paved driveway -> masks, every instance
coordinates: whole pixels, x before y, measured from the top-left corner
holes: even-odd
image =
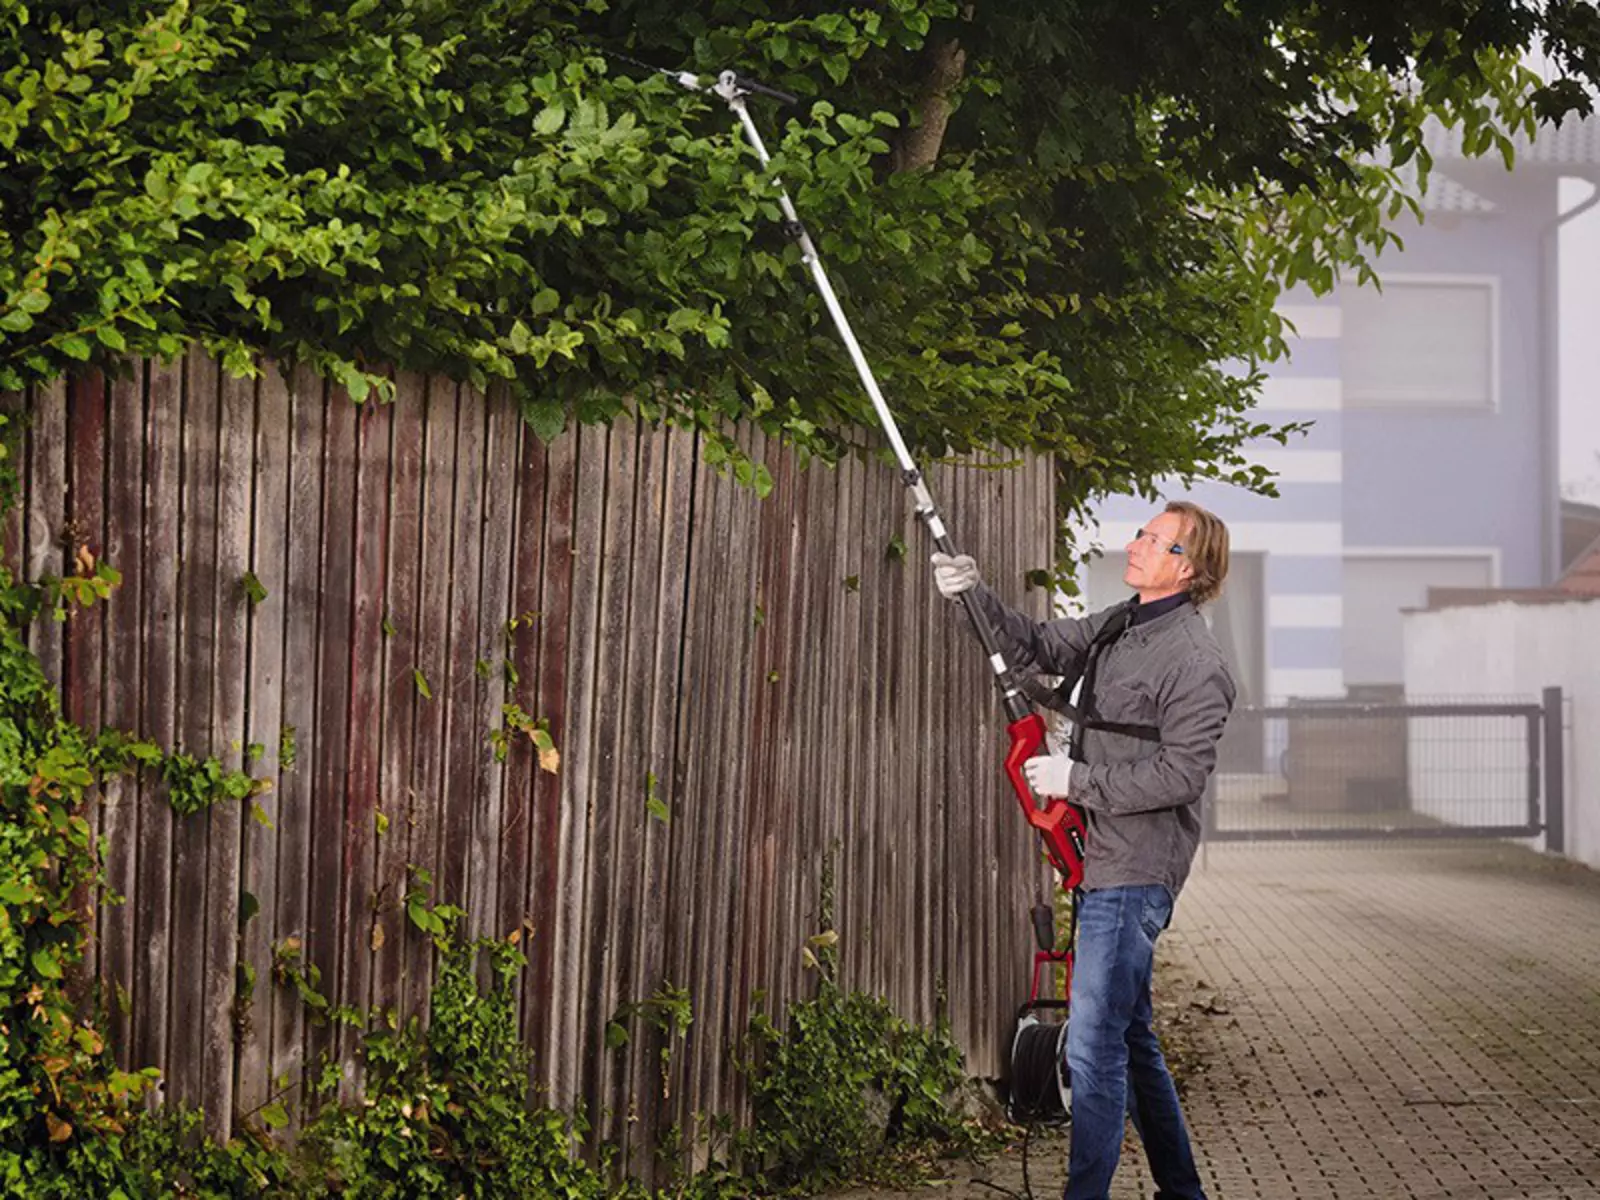
[[[1189,1045],[1204,1066],[1190,1078],[1186,1106],[1212,1200],[1547,1200],[1600,1197],[1600,875],[1508,845],[1388,847],[1230,846],[1211,848],[1180,902],[1174,925],[1163,940],[1158,1000],[1180,1046]],[[913,1195],[968,1200],[1024,1190],[1018,1157],[1011,1155]],[[1064,1176],[1064,1143],[1036,1140],[1029,1155],[1034,1196],[1058,1197]],[[1123,1200],[1154,1195],[1132,1142],[1113,1197]]]

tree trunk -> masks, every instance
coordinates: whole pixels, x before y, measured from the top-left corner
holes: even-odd
[[[918,105],[918,118],[915,123],[902,130],[891,155],[890,166],[894,172],[924,169],[931,166],[937,159],[953,107],[951,96],[963,77],[967,51],[954,38],[929,44],[925,55],[928,71]]]

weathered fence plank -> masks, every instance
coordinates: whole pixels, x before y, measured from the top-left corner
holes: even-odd
[[[389,551],[384,579],[383,611],[380,617],[382,693],[382,725],[377,804],[386,828],[377,839],[373,925],[369,943],[373,954],[373,993],[375,1001],[396,1008],[401,1022],[414,1015],[420,993],[411,988],[410,970],[426,972],[422,954],[425,944],[410,936],[402,898],[408,889],[407,864],[412,861],[412,841],[420,810],[414,776],[418,707],[421,701],[413,673],[419,666],[419,595],[425,522],[424,481],[427,381],[417,374],[398,374],[391,431],[392,443],[386,531]],[[431,862],[431,851],[418,861]]]
[[[216,647],[217,504],[220,383],[217,362],[195,350],[185,359],[180,497],[181,559],[178,565],[178,645],[177,742],[186,752],[203,755],[212,748],[213,684],[217,670]],[[169,970],[171,994],[168,1097],[188,1106],[202,1109],[209,1098],[205,1073],[204,1035],[208,1017],[204,981],[207,905],[208,813],[175,822],[173,829],[172,918]]]
[[[323,511],[325,386],[308,369],[296,368],[289,381],[289,432],[285,575],[282,589],[285,597],[282,725],[279,735],[278,876],[277,917],[273,940],[274,958],[282,957],[286,967],[304,962],[309,933],[311,853],[316,810],[317,703],[322,682],[317,660]],[[306,1008],[292,993],[279,996],[273,1012],[271,1076],[289,1079],[290,1114],[296,1124],[303,1118],[308,1061],[306,1047]]]
[[[107,498],[104,555],[121,573],[123,582],[106,605],[105,695],[102,719],[108,727],[129,731],[141,729],[140,684],[143,668],[141,624],[144,538],[144,370],[142,366],[133,375],[113,380],[107,429]],[[138,864],[141,794],[138,778],[119,775],[106,781],[101,799],[100,835],[106,841],[105,866],[108,892],[122,901],[101,903],[99,973],[112,1043],[125,1070],[134,1045],[132,1009],[136,985]]]
[[[253,982],[242,1015],[234,1111],[240,1117],[253,1116],[269,1103],[276,1092],[272,1070],[272,1038],[279,992],[272,979],[273,946],[279,903],[279,839],[288,817],[281,758],[285,693],[285,614],[299,609],[288,591],[289,500],[291,419],[288,381],[275,364],[266,364],[257,391],[252,460],[249,568],[267,594],[249,610],[247,632],[246,744],[259,748],[249,768],[271,788],[258,799],[260,818],[243,822],[240,886],[253,900],[255,915],[241,922],[240,967]],[[296,687],[309,686],[309,680],[299,679]]]
[[[380,791],[381,758],[387,730],[384,701],[384,626],[389,550],[393,406],[367,404],[358,409],[354,514],[354,546],[351,565],[353,589],[349,658],[338,668],[348,672],[350,683],[349,728],[366,734],[351,737],[343,822],[343,891],[340,940],[343,951],[339,992],[346,1003],[362,1009],[371,1007],[374,957],[379,948],[376,913],[379,882],[376,877],[380,816],[387,822]],[[354,1031],[341,1040],[340,1055],[351,1055],[358,1042]],[[350,1083],[360,1085],[359,1065]]]
[[[92,571],[104,552],[104,482],[107,385],[100,372],[88,372],[68,382],[67,395],[66,520],[62,536],[70,575]],[[105,606],[97,603],[87,609],[68,609],[64,638],[63,708],[69,720],[94,729],[102,723],[102,643]],[[75,980],[81,1014],[87,1016],[94,1010],[88,981],[96,977],[99,948],[96,899],[88,885],[79,885],[74,894],[75,906],[84,918],[87,941],[84,960]],[[86,798],[84,816],[92,829],[99,830],[101,799],[92,791]]]
[[[587,759],[589,806],[587,877],[580,971],[585,982],[581,1001],[588,1015],[582,1035],[582,1090],[597,1131],[608,1141],[615,1135],[617,1112],[606,1100],[612,1095],[612,1067],[616,1056],[606,1048],[604,1031],[618,1004],[612,951],[615,935],[614,880],[627,855],[618,853],[623,830],[618,814],[620,759],[619,735],[625,721],[628,622],[629,576],[633,530],[634,451],[636,440],[631,429],[612,429],[605,440],[604,478],[608,489],[615,486],[620,503],[613,503],[601,492],[599,537],[593,556],[598,559],[598,600],[593,683],[589,703],[592,716],[588,735],[578,746]]]
[[[171,745],[176,737],[177,676],[183,648],[179,639],[180,481],[182,458],[182,367],[150,365],[145,450],[141,732],[163,745]],[[130,1002],[133,1015],[132,1064],[169,1066],[168,1032],[171,1003],[169,969],[172,922],[173,816],[167,802],[167,789],[147,774],[141,782],[137,890],[132,894],[139,951]]]
[[[26,577],[30,580],[58,578],[66,572],[67,556],[63,548],[67,478],[67,389],[64,381],[37,389],[27,433],[27,472],[28,509],[25,524]],[[58,685],[62,678],[63,626],[54,620],[36,621],[30,630],[30,644],[47,678]]]
[[[593,931],[589,921],[588,904],[594,777],[593,748],[595,725],[602,719],[595,690],[607,431],[587,428],[578,431],[578,457],[571,552],[572,572],[565,702],[562,725],[554,728],[558,745],[564,746],[559,878],[573,882],[557,892],[552,1009],[554,1095],[581,1097],[587,1052],[598,1017],[591,1006],[584,968]]]
[[[514,469],[515,505],[511,529],[511,570],[503,641],[507,678],[504,700],[535,719],[539,716],[538,689],[540,672],[539,631],[543,562],[547,452],[531,429],[523,428],[517,443]],[[496,877],[498,888],[494,927],[515,940],[529,960],[530,969],[518,978],[516,997],[519,1015],[526,1009],[529,978],[536,974],[536,963],[543,941],[533,920],[534,904],[531,866],[534,854],[536,749],[530,736],[503,719],[501,725],[506,742]]]
[[[320,991],[334,1005],[347,1003],[341,971],[346,957],[343,937],[347,928],[344,838],[350,763],[351,650],[353,627],[356,488],[358,481],[357,409],[340,389],[331,388],[324,422],[322,516],[320,531],[321,566],[316,669],[318,681],[312,753],[307,765],[313,781],[309,874],[310,886],[305,935],[305,959],[318,973]],[[325,1021],[312,1021],[306,1029],[307,1067],[314,1072],[328,1055],[340,1057],[340,1096],[348,1096],[356,1064],[342,1053],[349,1039]]]
[[[439,871],[443,817],[445,812],[446,689],[450,668],[450,594],[457,437],[458,388],[447,381],[433,379],[427,384],[420,584],[417,602],[415,668],[410,682],[415,698],[413,797],[410,862],[430,874],[434,882],[432,898],[439,898]],[[401,1009],[426,1018],[428,996],[433,980],[431,942],[421,930],[406,929],[408,970]]]
[[[248,597],[244,577],[250,566],[250,523],[255,395],[253,381],[225,376],[221,380],[218,430],[213,598],[215,617],[215,656],[211,681],[211,725],[193,744],[199,751],[217,754],[226,770],[245,765]],[[201,1027],[203,1101],[208,1131],[217,1138],[231,1133],[235,1077],[235,1014],[242,830],[245,811],[254,801],[221,799],[207,810],[207,866],[204,880],[206,932],[203,953],[204,1019]]]
[[[564,798],[572,778],[571,763],[564,763],[558,773],[535,771],[533,782],[532,878],[530,882],[531,970],[523,1007],[523,1035],[534,1051],[536,1079],[554,1095],[566,1026],[558,1015],[567,1009],[571,976],[563,974],[558,956],[567,805]],[[560,437],[548,450],[545,487],[545,520],[537,630],[540,670],[533,692],[538,701],[537,715],[561,736],[558,750],[564,755],[572,749],[567,738],[567,688],[571,647],[571,619],[575,552],[574,534],[578,486],[578,436]]]
[[[496,750],[494,739],[515,732],[507,729],[503,710],[508,694],[507,676],[511,655],[508,611],[516,529],[519,433],[521,424],[516,408],[497,393],[487,406],[477,645],[478,664],[475,733],[475,779],[472,789],[469,886],[467,893],[468,929],[474,937],[507,937],[516,926],[500,924],[500,857],[506,803],[504,753]]]

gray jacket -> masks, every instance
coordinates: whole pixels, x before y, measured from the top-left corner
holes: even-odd
[[[1157,727],[1159,743],[1117,733],[1089,730],[1083,738],[1083,760],[1072,768],[1069,800],[1085,809],[1087,821],[1084,889],[1163,883],[1176,898],[1188,875],[1201,832],[1200,800],[1216,763],[1217,747],[1237,692],[1218,644],[1196,606],[1186,605],[1129,629],[1100,653],[1095,694],[1098,716],[1106,722]],[[974,595],[995,629],[1009,664],[1075,680],[1082,674],[1092,639],[1116,608],[1103,610],[1083,618],[1040,622],[1007,606],[980,583]]]

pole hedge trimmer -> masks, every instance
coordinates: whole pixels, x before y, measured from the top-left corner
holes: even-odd
[[[1026,820],[1039,832],[1051,862],[1067,888],[1077,888],[1082,876],[1084,821],[1081,811],[1063,799],[1034,796],[1023,773],[1023,763],[1044,749],[1046,725],[1020,689],[989,622],[970,591],[959,596],[972,627],[988,658],[1008,719],[1010,743],[1004,767]],[[774,178],[785,233],[798,244],[803,261],[847,350],[900,467],[902,482],[911,494],[916,512],[940,551],[951,556],[958,552],[924,479],[904,441],[896,421],[840,303],[812,239],[781,180]],[[797,98],[726,71],[709,85],[693,74],[669,72],[684,88],[718,95],[739,120],[745,137],[765,169],[772,161],[745,101],[749,95],[760,95],[794,104]]]
[[[990,622],[969,590],[959,596],[973,630],[986,653],[1008,720],[1009,748],[1003,765],[1025,820],[1038,832],[1063,888],[1074,894],[1082,880],[1085,825],[1083,812],[1063,798],[1035,796],[1024,774],[1022,764],[1045,748],[1046,729],[1042,716],[1032,707],[1001,650]],[[1066,1010],[1066,999],[1041,998],[1040,972],[1056,965],[1064,967],[1069,991],[1074,937],[1061,949],[1056,949],[1053,910],[1041,904],[1031,911],[1037,944],[1029,1002],[1022,1007],[1013,1044],[1013,1115],[1026,1118],[1058,1116],[1065,1112],[1065,1083],[1061,1041],[1065,1025],[1040,1024],[1032,1012],[1047,1008]],[[915,510],[940,552],[955,556],[956,547],[839,301],[813,241],[782,182],[774,177],[785,233],[799,246],[801,257],[851,359],[901,469],[901,479],[913,499]],[[711,83],[692,73],[672,71],[625,59],[667,75],[688,90],[713,94],[726,103],[765,170],[772,160],[749,110],[746,98],[755,94],[786,103],[798,103],[798,98],[725,70]],[[1018,1089],[1034,1094],[1018,1097]]]

